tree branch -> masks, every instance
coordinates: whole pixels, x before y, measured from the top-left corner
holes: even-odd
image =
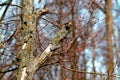
[[[120,78],[120,75],[109,75],[101,73],[92,72],[82,71],[72,69],[66,68],[66,67],[62,65],[62,67],[68,70],[75,72],[88,74],[93,74],[105,76],[112,77]]]
[[[0,23],[2,21],[9,7],[9,6],[12,2],[12,0],[9,0],[9,4],[8,2],[9,5],[7,5],[4,12],[3,13],[1,18],[0,19]]]
[[[15,4],[11,4],[7,3],[8,4],[0,4],[0,6],[8,6],[6,5],[11,6],[15,6],[20,8],[22,7]]]

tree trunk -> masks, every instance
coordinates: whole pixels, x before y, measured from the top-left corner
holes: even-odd
[[[111,75],[113,72],[114,67],[113,58],[113,52],[112,43],[112,39],[111,41],[113,31],[112,22],[112,0],[106,0],[106,6],[105,4],[106,14],[106,23],[107,37],[108,50],[109,60],[108,73],[108,75]],[[111,77],[109,77],[109,80],[113,80],[113,78]]]
[[[22,37],[22,44],[23,44],[21,48],[21,50],[19,54],[20,54],[19,59],[20,57],[20,63],[18,76],[18,80],[32,80],[33,75],[32,75],[30,70],[28,69],[33,66],[31,64],[30,62],[32,62],[34,58],[33,54],[34,48],[35,50],[34,46],[35,44],[35,40],[36,34],[35,36],[36,32],[36,22],[34,20],[33,16],[31,16],[33,13],[33,6],[34,0],[22,0],[22,5],[21,3],[22,8],[21,11],[22,15],[21,22],[22,20],[21,24],[22,23],[21,31],[22,35],[21,33]],[[27,75],[27,77],[25,76]],[[27,71],[27,74],[26,73]]]

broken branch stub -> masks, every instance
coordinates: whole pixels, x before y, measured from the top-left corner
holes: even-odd
[[[39,60],[39,64],[45,63],[43,62],[47,59],[46,58],[51,56],[53,51],[60,48],[60,44],[59,46],[61,40],[65,38],[69,33],[71,31],[72,23],[70,22],[63,24],[63,28],[58,32],[57,33],[55,36],[55,38],[53,38],[48,46],[43,53],[39,55],[39,59],[37,60]]]
[[[50,11],[46,8],[47,9],[42,9],[38,8],[40,9],[36,9],[33,14],[34,17],[37,18],[40,16],[41,16],[49,12]]]
[[[72,24],[70,23],[66,23],[68,24],[63,24],[63,28],[58,32],[57,33],[55,37],[56,38],[53,38],[47,48],[45,49],[43,53],[39,54],[34,60],[31,65],[33,66],[31,67],[30,68],[31,71],[29,71],[33,73],[31,74],[34,75],[35,71],[43,64],[48,57],[52,57],[51,56],[54,50],[58,49],[60,46],[59,45],[60,41],[66,37],[67,35],[67,33],[68,35],[71,30]]]

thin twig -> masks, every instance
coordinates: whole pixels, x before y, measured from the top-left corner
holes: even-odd
[[[9,4],[8,2],[9,5],[7,5],[4,12],[3,13],[1,18],[0,19],[0,23],[2,21],[9,7],[9,6],[12,2],[12,0],[9,0]]]
[[[4,6],[8,5],[11,6],[15,6],[20,8],[22,7],[15,4],[0,4],[0,6]]]
[[[8,70],[4,71],[0,71],[0,73],[7,73],[13,71],[18,70],[18,67]]]
[[[70,69],[66,67],[63,65],[61,65],[62,67],[68,70],[80,73],[93,74],[105,76],[112,77],[120,78],[120,75],[111,75],[100,73],[93,72],[81,71],[73,69]]]
[[[61,28],[59,26],[48,20],[42,17],[42,19],[52,24],[53,25],[59,27],[57,28]]]

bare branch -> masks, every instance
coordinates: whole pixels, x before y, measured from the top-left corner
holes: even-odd
[[[8,6],[6,5],[11,6],[15,6],[20,8],[22,7],[15,4],[11,4],[7,3],[8,4],[0,4],[0,6]]]
[[[68,70],[80,73],[91,74],[101,75],[104,76],[113,77],[120,78],[120,75],[111,75],[100,73],[92,72],[82,71],[71,69],[68,68],[62,65],[62,67]]]
[[[0,23],[2,21],[9,7],[9,5],[7,5],[4,12],[3,13],[1,18],[0,19]],[[9,0],[9,3],[7,4],[11,4],[12,2],[12,0]]]

